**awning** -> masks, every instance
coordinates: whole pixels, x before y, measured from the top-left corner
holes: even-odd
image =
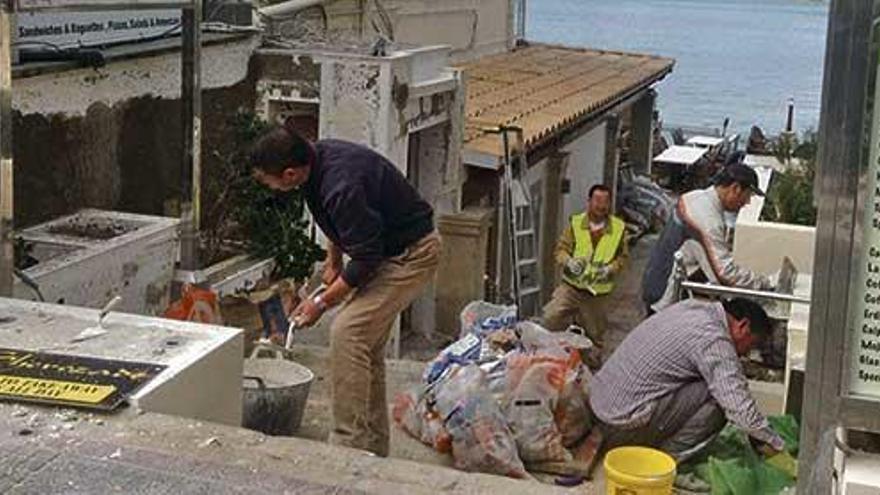
[[[539,44],[531,44],[506,53],[484,57],[460,67],[466,72],[467,97],[466,108],[467,120],[464,139],[466,156],[482,156],[486,162],[495,161],[504,154],[500,136],[485,132],[486,128],[502,125],[514,125],[523,128],[525,148],[529,150],[601,113],[665,77],[673,69],[674,60],[653,56]]]

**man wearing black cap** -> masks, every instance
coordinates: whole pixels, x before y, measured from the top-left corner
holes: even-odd
[[[769,278],[735,263],[731,247],[727,241],[725,214],[736,213],[749,203],[753,194],[764,195],[759,187],[757,174],[751,167],[735,162],[725,167],[711,187],[686,193],[680,197],[676,207],[652,252],[643,277],[642,296],[650,314],[658,311],[675,302],[672,287],[674,256],[680,250],[684,256],[686,265],[706,267],[704,275],[723,285],[771,291],[773,286]]]

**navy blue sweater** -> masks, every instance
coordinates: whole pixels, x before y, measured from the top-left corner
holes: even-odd
[[[434,230],[433,211],[431,207],[393,164],[381,155],[363,146],[348,142],[328,139],[316,143],[316,159],[303,190],[307,204],[315,221],[329,239],[351,258],[340,276],[352,287],[362,287],[374,274],[379,265],[387,258],[402,254],[406,248]]]

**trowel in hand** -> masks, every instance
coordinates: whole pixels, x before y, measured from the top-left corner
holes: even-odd
[[[301,327],[298,318],[291,318],[290,321],[285,341],[285,349],[290,350],[293,344],[293,338],[295,331]],[[327,284],[322,283],[317,287],[303,300],[311,300],[321,294],[327,289]]]

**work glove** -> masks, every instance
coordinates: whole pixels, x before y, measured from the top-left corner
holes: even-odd
[[[613,274],[613,269],[611,264],[605,263],[594,265],[593,271],[595,280],[600,282],[604,282],[609,280]]]
[[[797,478],[798,462],[793,456],[784,451],[771,456],[766,459],[767,464],[769,464],[784,472],[792,478]]]
[[[581,258],[574,258],[572,257],[567,260],[563,268],[566,274],[573,277],[577,277],[581,276],[584,272],[587,264],[585,260]]]

